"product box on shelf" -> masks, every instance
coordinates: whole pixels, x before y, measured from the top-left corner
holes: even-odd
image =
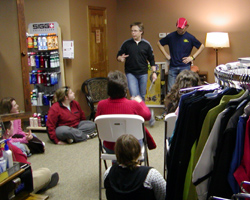
[[[19,170],[20,170],[20,163],[18,162],[14,162],[12,167],[9,168],[4,172],[0,174],[0,182],[4,180],[15,173]]]

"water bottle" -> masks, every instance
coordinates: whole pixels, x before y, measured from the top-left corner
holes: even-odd
[[[36,68],[40,68],[40,58],[38,54],[35,56]]]

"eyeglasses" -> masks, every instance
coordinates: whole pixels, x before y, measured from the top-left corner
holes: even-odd
[[[141,30],[131,30],[131,32],[139,32]]]
[[[67,91],[68,93],[69,87],[68,86],[65,86],[65,96],[67,96]]]

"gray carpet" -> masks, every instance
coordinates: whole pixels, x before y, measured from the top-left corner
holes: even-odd
[[[98,170],[98,137],[84,142],[67,145],[54,145],[48,138],[47,133],[36,132],[35,134],[43,141],[46,143],[46,149],[44,154],[39,154],[33,155],[27,159],[31,164],[32,168],[35,169],[42,167],[48,167],[52,172],[58,172],[60,179],[57,186],[42,193],[48,195],[50,200],[68,200],[72,199],[77,200],[83,200],[98,199],[99,195],[98,188],[99,183]],[[149,164],[158,170],[163,175],[163,149],[164,127],[164,121],[156,121],[154,127],[150,128],[146,122],[147,127],[157,144],[157,149],[149,151]],[[105,192],[103,189],[103,199],[105,199]]]

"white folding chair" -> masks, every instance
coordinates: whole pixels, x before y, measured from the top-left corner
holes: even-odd
[[[144,124],[144,120],[142,116],[131,114],[110,114],[108,115],[101,115],[95,118],[95,121],[99,139],[99,195],[99,199],[103,198],[102,197],[101,191],[102,187],[102,166],[101,164],[103,159],[106,170],[107,168],[106,160],[116,160],[116,158],[115,154],[107,154],[104,149],[103,146],[103,141],[116,142],[116,141],[121,135],[126,134],[130,134],[135,136],[138,140],[142,140],[143,142],[141,157],[138,159],[144,162],[144,165],[149,166],[147,148],[147,143]]]
[[[173,134],[175,126],[176,118],[177,120],[177,115],[174,113],[170,113],[166,115],[164,120],[165,122],[165,126],[164,143],[164,167],[163,169],[164,179],[166,179],[167,165],[167,160],[166,158],[168,150],[169,150],[168,141],[167,139]]]

